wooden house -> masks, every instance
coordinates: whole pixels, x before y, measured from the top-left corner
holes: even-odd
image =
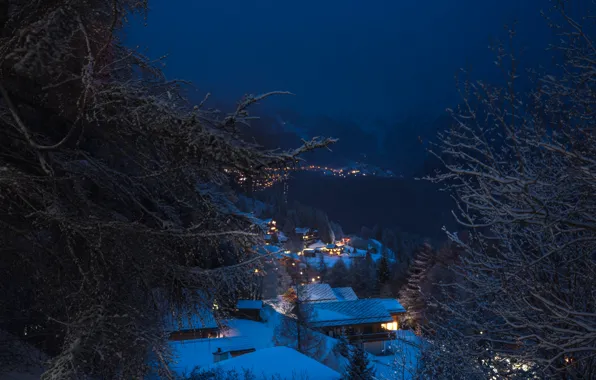
[[[384,350],[385,342],[395,339],[396,335],[394,330],[387,329],[387,324],[393,323],[393,318],[379,299],[358,299],[342,301],[318,302],[312,303],[312,317],[309,321],[309,325],[324,333],[333,337],[337,337],[344,331],[350,343],[362,343],[365,349],[374,354],[379,354]]]
[[[319,238],[318,234],[318,230],[309,228],[310,227],[305,227],[303,228],[297,228],[296,227],[295,232],[298,237],[302,239],[305,244],[310,244],[314,242]]]
[[[396,332],[399,328],[399,319],[406,311],[397,299],[389,298],[359,299],[351,287],[332,288],[327,284],[309,284],[300,287],[299,294],[300,300],[309,305],[311,316],[309,320],[309,326],[336,338],[343,330],[351,343],[363,343],[365,349],[374,354],[379,354],[385,350],[385,344],[396,338]]]
[[[169,339],[178,341],[208,338],[217,338],[221,336],[221,330],[214,316],[213,311],[206,308],[203,308],[198,311],[188,312],[183,311],[174,313],[166,318],[166,330],[169,334]]]
[[[324,252],[328,253],[329,254],[333,254],[338,255],[342,253],[343,251],[343,246],[340,246],[336,244],[328,244],[323,248]]]
[[[316,257],[316,250],[314,249],[305,249],[302,251],[302,255],[305,257],[309,257],[313,258]]]

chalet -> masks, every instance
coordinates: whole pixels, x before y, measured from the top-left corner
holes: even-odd
[[[316,250],[314,249],[306,249],[302,251],[302,255],[306,257],[316,257]]]
[[[235,309],[235,314],[237,318],[253,320],[254,321],[260,321],[261,319],[260,314],[263,307],[263,301],[259,300],[238,300]]]
[[[278,229],[277,228],[277,224],[275,220],[271,219],[268,219],[263,222],[266,224],[267,228],[267,233],[271,235],[277,233]]]
[[[355,300],[317,302],[312,304],[313,316],[309,322],[314,327],[332,336],[336,336],[340,334],[341,330],[345,329],[350,340],[370,340],[371,336],[366,335],[383,335],[378,337],[376,336],[371,338],[382,338],[381,340],[390,338],[389,331],[381,326],[384,324],[392,323],[393,319],[380,300],[376,299],[357,299]]]
[[[405,308],[401,305],[397,299],[389,298],[380,299],[384,306],[391,316],[393,320],[392,322],[384,324],[381,326],[387,330],[395,331],[399,330],[399,318],[403,316],[406,312]]]
[[[303,240],[306,244],[310,244],[317,240],[318,238],[318,230],[306,227],[304,228],[296,228],[295,231],[296,235]]]
[[[309,284],[300,287],[299,299],[304,302],[319,302],[336,301],[338,300],[337,296],[332,289],[328,284]]]
[[[166,318],[165,325],[166,332],[169,334],[169,339],[178,341],[183,340],[187,340],[207,338],[217,338],[221,336],[221,330],[214,316],[213,311],[206,308],[202,308],[198,311],[188,312],[175,312]]]
[[[343,251],[343,247],[336,244],[327,244],[323,249],[323,251],[330,254],[334,254],[338,255],[342,253]]]
[[[390,298],[374,299],[359,299],[351,287],[332,288],[327,284],[309,284],[301,287],[299,297],[303,302],[308,304],[312,314],[309,323],[312,327],[330,336],[337,336],[343,331],[347,334],[348,338],[352,343],[357,342],[362,342],[366,350],[374,354],[381,353],[385,347],[385,343],[396,338],[396,332],[399,328],[399,318],[406,311],[398,300]]]

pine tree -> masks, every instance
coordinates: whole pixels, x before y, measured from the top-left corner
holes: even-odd
[[[324,254],[320,253],[319,256],[319,263],[318,270],[321,278],[321,282],[325,282],[327,281],[328,273],[328,268],[326,263],[325,260]]]
[[[377,275],[377,279],[379,284],[379,288],[386,284],[389,280],[391,276],[390,270],[389,263],[388,259],[384,256],[379,260],[378,264]]]
[[[349,277],[349,272],[347,267],[342,258],[340,258],[333,266],[329,272],[328,279],[328,283],[333,287],[340,287],[348,285]]]
[[[342,328],[340,334],[337,338],[338,341],[335,346],[334,349],[336,353],[348,359],[350,358],[350,347],[345,328]]]
[[[350,285],[358,295],[365,297],[373,296],[377,292],[376,267],[371,255],[368,252],[365,259],[353,259],[349,271]]]
[[[383,257],[379,260],[377,274],[378,280],[380,284],[384,284],[388,282],[391,276],[391,273],[388,259],[385,257]]]
[[[426,306],[427,298],[422,288],[426,281],[428,273],[433,266],[436,260],[436,256],[434,251],[430,244],[424,243],[416,252],[412,263],[409,270],[408,279],[407,283],[400,293],[400,301],[405,307],[407,311],[407,320],[414,325],[418,324],[424,317],[424,313]]]
[[[374,379],[375,375],[374,369],[371,365],[366,352],[363,348],[361,344],[357,345],[351,350],[350,361],[344,377],[345,380],[370,380]]]
[[[283,294],[280,307],[284,316],[281,321],[276,327],[275,332],[275,344],[289,346],[310,357],[319,358],[322,354],[324,336],[319,333],[314,331],[311,327],[310,322],[314,316],[314,309],[310,303],[304,301],[305,295],[305,288],[299,285],[295,285]]]

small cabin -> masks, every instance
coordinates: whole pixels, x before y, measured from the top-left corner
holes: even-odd
[[[217,338],[221,336],[220,328],[214,316],[213,311],[206,308],[202,308],[197,312],[181,311],[173,314],[166,319],[166,330],[168,331],[170,340],[178,341],[209,338]]]
[[[313,258],[316,257],[316,250],[314,249],[306,249],[302,251],[303,256],[305,257],[309,257]]]
[[[336,244],[329,244],[325,246],[324,251],[330,254],[334,254],[338,255],[342,253],[343,251],[343,247]]]

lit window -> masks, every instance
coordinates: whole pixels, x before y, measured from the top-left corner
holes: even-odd
[[[393,331],[399,330],[398,329],[398,324],[395,320],[394,322],[386,323],[385,323],[380,326],[386,330]]]

